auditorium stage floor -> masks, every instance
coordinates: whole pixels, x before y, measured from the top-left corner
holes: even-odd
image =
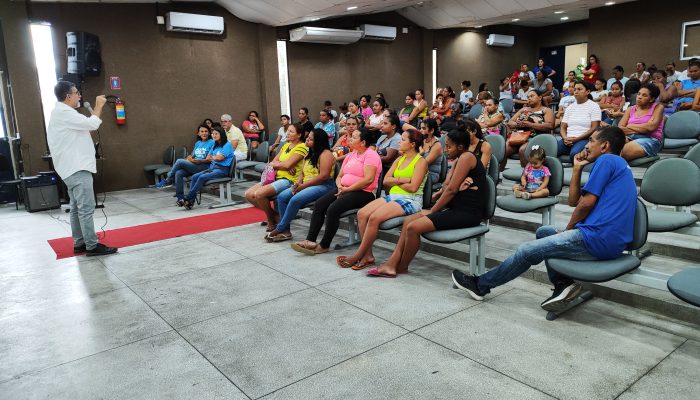
[[[168,399],[487,399],[663,399],[696,399],[700,389],[700,334],[699,327],[597,298],[550,323],[538,304],[550,294],[550,287],[519,278],[478,303],[462,292],[451,288],[450,269],[465,268],[465,263],[420,253],[409,274],[395,279],[366,278],[365,273],[337,268],[334,257],[347,251],[307,257],[290,250],[289,242],[269,244],[263,240],[264,229],[257,224],[183,237],[126,248],[115,255],[96,258],[79,257],[58,260],[45,240],[69,235],[68,215],[60,211],[30,214],[8,205],[0,207],[0,399],[115,399],[119,398]],[[173,206],[172,191],[139,190],[108,193],[105,203],[109,229],[221,211],[199,206],[189,213]],[[299,239],[306,235],[305,221],[296,220],[292,229]],[[391,249],[383,242],[376,252],[377,260],[385,259]],[[95,215],[98,229],[105,222],[100,209]],[[205,196],[205,206],[216,198]]]

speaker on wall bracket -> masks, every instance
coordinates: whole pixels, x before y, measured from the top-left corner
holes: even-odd
[[[98,36],[87,32],[67,32],[66,35],[67,46],[66,50],[67,60],[67,73],[90,76],[100,76],[102,64],[101,55],[101,46]]]

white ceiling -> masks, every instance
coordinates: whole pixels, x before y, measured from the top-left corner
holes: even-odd
[[[431,29],[486,26],[505,23],[526,26],[542,26],[587,19],[589,9],[603,6],[607,0],[422,0],[214,0],[181,0],[185,2],[215,2],[243,20],[274,26],[284,26],[346,16],[395,11],[420,26]],[[158,0],[33,0],[47,2],[153,3]],[[635,0],[616,0],[617,4]],[[555,11],[565,11],[560,14],[554,14]],[[358,8],[351,10],[347,8],[353,6]],[[568,16],[568,20],[560,19]],[[512,21],[518,17],[519,21]],[[170,0],[174,3],[179,0]]]

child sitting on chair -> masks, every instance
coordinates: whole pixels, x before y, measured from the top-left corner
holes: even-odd
[[[548,185],[551,174],[547,166],[545,166],[546,155],[544,150],[538,145],[533,145],[529,157],[529,163],[525,168],[521,177],[521,183],[514,185],[513,189],[515,197],[525,199],[549,197]]]

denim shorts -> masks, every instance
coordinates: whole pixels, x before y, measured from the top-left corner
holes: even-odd
[[[293,183],[287,179],[283,178],[276,180],[269,184],[275,189],[275,193],[278,194],[287,189],[291,187]]]
[[[641,146],[647,155],[648,156],[656,156],[662,147],[662,143],[658,140],[656,138],[652,138],[646,135],[636,134],[627,136],[634,142]]]
[[[410,195],[395,194],[391,195],[388,195],[384,198],[387,203],[392,202],[392,201],[398,203],[402,208],[406,216],[414,214],[420,211],[422,207],[422,196]]]

